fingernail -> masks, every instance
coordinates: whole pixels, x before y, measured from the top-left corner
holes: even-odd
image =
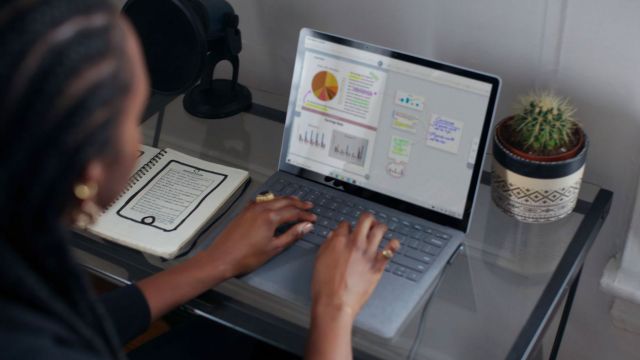
[[[313,230],[314,227],[312,223],[308,222],[307,222],[303,224],[301,228],[301,233],[305,234]]]
[[[305,204],[308,206],[313,206],[313,203],[310,201],[305,201]]]

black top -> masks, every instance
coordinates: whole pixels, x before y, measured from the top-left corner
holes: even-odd
[[[150,311],[147,303],[139,288],[134,285],[121,288],[99,298],[95,297],[86,280],[85,274],[78,268],[62,236],[48,236],[36,237],[31,241],[10,241],[0,236],[0,359],[124,359],[123,345],[148,327],[150,320]]]
[[[104,295],[99,299],[110,318],[113,324],[121,344],[125,344],[145,331],[148,327],[150,323],[150,310],[147,302],[139,288],[134,285],[130,285],[118,289]]]
[[[90,351],[74,346],[75,340],[73,334],[68,332],[54,320],[25,304],[19,304],[0,299],[0,345],[3,359],[99,359],[104,357]],[[123,345],[144,331],[148,327],[150,320],[150,312],[146,300],[137,286],[132,285],[120,288],[105,295],[99,299],[111,320],[121,343]]]

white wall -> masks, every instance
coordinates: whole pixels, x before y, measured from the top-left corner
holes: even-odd
[[[284,109],[289,90],[298,29],[310,27],[497,74],[503,79],[504,85],[497,116],[501,118],[509,114],[515,97],[536,87],[555,87],[559,93],[570,97],[578,108],[578,116],[591,140],[585,180],[597,183],[615,192],[612,211],[588,258],[561,354],[563,359],[638,359],[640,336],[612,327],[609,312],[611,298],[599,289],[598,283],[607,260],[620,250],[628,228],[640,170],[640,141],[636,141],[640,128],[640,0],[574,0],[520,1],[498,0],[477,1],[393,0],[230,0],[240,17],[244,48],[241,58],[241,81],[253,89],[257,101]]]

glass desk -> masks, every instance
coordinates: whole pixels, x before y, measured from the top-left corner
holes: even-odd
[[[416,359],[517,359],[538,356],[543,337],[556,336],[550,357],[555,357],[570,310],[584,260],[608,213],[612,197],[611,192],[589,183],[583,184],[578,205],[571,215],[560,221],[543,225],[531,225],[520,223],[502,213],[490,200],[490,173],[484,172],[471,225],[463,250],[445,270],[440,285],[426,308],[420,306],[405,328],[394,341],[383,341],[354,330],[354,353],[357,358],[406,358],[416,338],[418,342],[415,353]],[[282,112],[257,105],[249,112],[227,119],[218,120],[180,119],[189,123],[172,122],[171,112],[182,111],[180,98],[168,106],[160,144],[209,160],[249,169],[252,179],[250,186],[234,207],[246,203],[252,191],[276,169],[284,117]],[[308,313],[297,306],[249,288],[238,280],[232,279],[182,306],[184,310],[213,320],[297,354],[303,354],[307,333]],[[74,251],[82,265],[91,272],[119,285],[135,282],[192,255],[212,242],[210,234],[217,225],[213,225],[198,238],[189,252],[178,259],[166,261],[105,241],[76,234],[72,242]],[[169,144],[186,125],[206,126],[206,131],[184,148]],[[423,328],[418,337],[417,330],[422,320]]]

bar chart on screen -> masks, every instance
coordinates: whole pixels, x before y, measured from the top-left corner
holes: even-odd
[[[308,127],[301,129],[298,133],[298,142],[302,144],[323,149],[326,147],[325,136],[325,132],[318,129]]]
[[[366,157],[368,143],[368,139],[341,132],[341,131],[334,130],[332,133],[331,145],[329,155],[330,156],[336,159],[344,161],[348,163],[360,166],[364,166]]]

